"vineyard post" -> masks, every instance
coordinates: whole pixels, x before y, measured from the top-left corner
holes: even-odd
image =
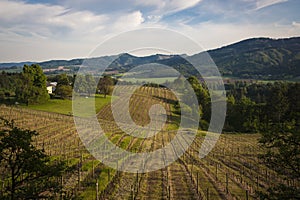
[[[77,173],[78,177],[78,190],[80,190],[80,167],[78,163],[78,170],[77,171],[78,175]]]
[[[253,190],[254,188],[252,184],[250,184],[248,185],[250,189],[249,188],[251,194],[252,192],[253,194]]]
[[[240,183],[242,183],[242,170],[240,170]]]
[[[62,191],[63,185],[63,176],[61,176],[61,183],[59,184],[61,184],[60,197],[62,200],[63,198],[63,189]]]
[[[242,175],[246,174],[245,173],[245,167],[246,166],[242,165]]]
[[[94,159],[92,162],[92,178],[94,178],[94,170],[95,172],[94,165]]]
[[[246,190],[246,200],[250,199],[249,198],[248,190]]]
[[[131,189],[132,197],[133,200],[135,199],[134,194],[134,187],[135,186],[131,185]]]
[[[216,180],[218,180],[218,164],[216,163],[215,173],[216,177]]]
[[[196,179],[197,187],[197,195],[199,192],[199,172],[197,172],[197,181]]]
[[[142,163],[144,171],[145,169],[145,162],[143,158]]]
[[[138,194],[139,184],[139,180],[138,182],[139,175],[138,177],[138,172],[137,170],[136,183],[136,191]]]
[[[206,193],[206,199],[209,200],[209,188],[207,188]]]
[[[78,165],[78,192],[80,189],[80,184],[81,176],[80,175],[82,163],[82,152],[80,158]]]
[[[228,173],[226,173],[226,194],[228,194]]]
[[[191,176],[191,181],[193,181],[193,173],[194,161],[192,159],[192,163]]]
[[[97,179],[96,186],[96,200],[99,200],[99,190],[98,185],[98,181]]]
[[[117,168],[115,169],[117,170],[116,172],[117,178],[119,175],[118,166],[119,164],[117,159],[116,164]]]

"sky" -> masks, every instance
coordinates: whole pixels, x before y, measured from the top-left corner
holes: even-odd
[[[173,30],[187,36],[199,44],[203,49],[207,50],[216,48],[249,38],[256,37],[282,38],[300,36],[300,0],[294,0],[52,0],[48,1],[42,0],[0,0],[0,62],[41,61],[56,59],[67,59],[88,57],[93,50],[102,42],[117,35],[127,31],[152,27]]]

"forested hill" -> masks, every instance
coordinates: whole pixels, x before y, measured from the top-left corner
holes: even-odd
[[[281,78],[300,77],[300,37],[295,38],[283,39],[277,39],[277,40],[265,38],[260,38],[244,40],[240,42],[217,49],[208,51],[208,52],[219,68],[223,75],[232,75],[236,77],[250,78],[269,77],[278,78],[283,79]]]
[[[300,37],[296,37],[294,38],[280,39],[258,38],[247,39],[237,43],[209,51],[208,52],[218,67],[222,75],[231,76],[241,78],[264,79],[283,79],[300,78]],[[173,56],[159,55],[154,55],[140,58],[127,54],[122,54],[111,66],[117,70],[120,69],[129,69],[135,66],[151,62],[154,62],[171,66],[178,70],[183,74],[194,75],[195,71],[189,63],[185,60],[185,56],[171,55]],[[192,56],[189,58],[195,58],[200,57],[203,52]]]
[[[248,39],[227,46],[212,50],[209,50],[208,52],[218,67],[222,75],[240,78],[263,79],[285,79],[300,78],[300,37],[296,37],[294,38],[279,39],[259,38]],[[110,67],[111,70],[117,70],[121,72],[127,71],[136,66],[148,63],[159,63],[174,67],[182,73],[188,75],[195,75],[196,70],[184,59],[187,56],[171,55],[154,55],[143,57],[136,57],[125,53],[118,57],[116,56],[108,56],[90,59],[95,63],[99,62],[109,63],[114,60]],[[56,60],[39,63],[43,68],[55,68],[59,66],[63,66],[71,68],[80,66],[85,59],[74,59],[72,60]],[[191,55],[191,58],[201,57],[202,53]],[[10,63],[0,64],[0,68],[8,67]],[[17,66],[22,67],[22,63],[13,63],[13,66]]]

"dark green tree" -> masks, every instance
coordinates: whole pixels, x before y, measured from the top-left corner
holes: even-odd
[[[191,92],[194,92],[197,98],[200,110],[201,115],[202,114],[201,118],[207,122],[211,121],[210,120],[211,114],[211,109],[210,96],[209,92],[207,88],[203,86],[195,76],[192,76],[187,79],[189,83],[192,87],[194,91]],[[190,95],[185,95],[188,96]]]
[[[41,67],[37,64],[32,64],[31,66],[25,65],[24,65],[21,79],[16,89],[16,100],[23,103],[26,103],[27,105],[32,104],[42,103],[46,102],[49,98],[49,95],[46,88],[46,77],[43,72]]]
[[[4,71],[3,70],[1,74],[0,72],[0,101],[7,102],[8,102],[13,99],[9,97],[11,97],[15,96],[15,92],[16,88],[19,84],[18,85],[20,78],[20,74],[18,73],[7,73]]]
[[[8,199],[12,200],[17,199],[43,199],[54,198],[61,191],[62,187],[60,184],[59,179],[65,171],[69,170],[64,161],[52,160],[45,154],[44,150],[38,149],[32,144],[34,136],[37,136],[37,132],[28,130],[21,129],[15,126],[13,122],[0,118],[0,120],[3,125],[0,134],[0,161],[1,175],[6,186],[0,195],[0,199]]]
[[[56,87],[55,94],[59,96],[63,99],[64,99],[68,98],[72,96],[72,88],[70,80],[69,82],[69,77],[65,74],[61,74],[59,75],[58,76],[57,85]]]
[[[72,91],[73,91],[71,86],[69,85],[60,85],[56,88],[55,93],[61,97],[59,98],[65,99],[70,98],[72,95]]]
[[[284,121],[286,116],[285,115],[287,111],[289,106],[288,95],[288,85],[285,83],[279,82],[275,82],[272,88],[271,93],[269,96],[267,106],[269,112],[268,115],[270,116],[270,120],[275,123],[280,123]]]
[[[74,91],[81,94],[82,96],[83,94],[86,95],[91,96],[91,95],[96,93],[97,87],[97,85],[95,79],[92,75],[89,74],[83,75],[80,74],[76,75],[74,86]]]
[[[87,82],[87,86],[86,90],[89,96],[91,96],[91,95],[96,93],[97,87],[97,85],[95,79],[92,75],[89,74],[85,76],[86,82]]]
[[[87,93],[87,90],[88,84],[86,80],[84,75],[78,75],[80,74],[76,75],[74,87],[74,91],[78,93]]]
[[[98,90],[100,90],[100,93],[104,95],[105,99],[106,97],[106,96],[110,94],[112,92],[112,88],[114,83],[113,79],[109,76],[104,76],[102,79],[101,77],[98,83],[98,87],[97,85]]]
[[[59,74],[57,77],[57,84],[60,85],[71,85],[71,83],[68,76],[65,74]]]

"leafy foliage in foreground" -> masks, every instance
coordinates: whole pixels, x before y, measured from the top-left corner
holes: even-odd
[[[23,130],[15,126],[14,123],[1,118],[2,123],[4,123],[4,127],[0,132],[0,167],[1,177],[3,177],[3,185],[5,186],[0,194],[0,199],[35,199],[56,198],[62,191],[62,186],[60,183],[60,178],[66,171],[71,169],[66,166],[65,162],[56,160],[51,160],[51,158],[44,153],[44,150],[37,149],[33,144],[33,137],[37,136],[36,131]]]
[[[264,162],[267,166],[275,171],[280,175],[284,175],[293,181],[287,185],[280,183],[276,184],[268,188],[267,193],[262,193],[261,195],[262,199],[300,199],[300,189],[296,185],[292,184],[300,180],[300,134],[299,126],[297,127],[292,124],[275,124],[268,128],[270,129],[263,133],[260,142],[267,150],[266,154],[263,154],[261,157]]]

